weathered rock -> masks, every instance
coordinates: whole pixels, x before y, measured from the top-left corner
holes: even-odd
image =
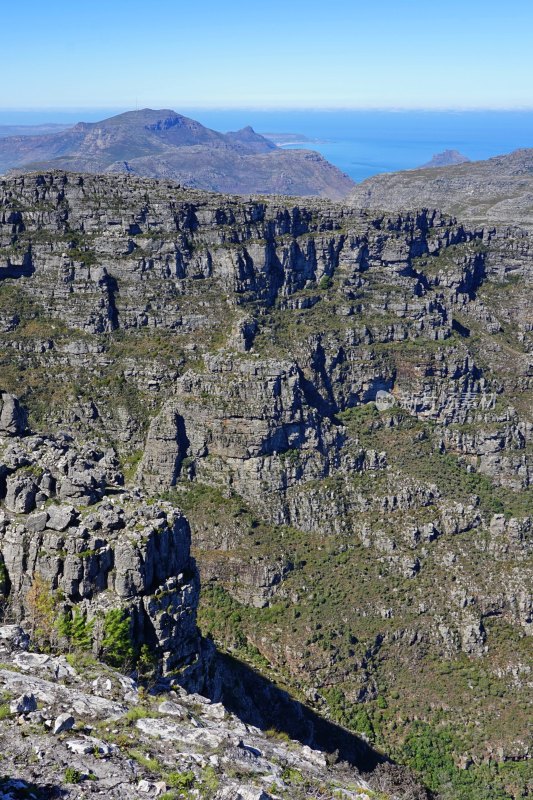
[[[166,740],[176,742],[181,742],[186,745],[193,745],[202,743],[214,749],[220,746],[228,740],[228,733],[224,731],[220,731],[214,728],[208,730],[204,727],[197,730],[163,720],[146,718],[138,720],[136,724],[137,728],[143,733],[161,740]]]
[[[53,724],[52,731],[53,735],[59,735],[59,734],[69,730],[74,726],[75,722],[74,717],[67,713],[63,713],[56,718]]]
[[[229,787],[224,788],[219,794],[220,800],[273,800],[272,796],[260,788],[252,786],[241,786],[239,788]]]
[[[38,486],[35,481],[34,477],[30,474],[25,474],[21,471],[7,477],[5,503],[7,509],[16,513],[27,514],[34,510],[35,506],[35,501],[38,490]]]
[[[47,527],[56,531],[63,531],[72,524],[73,524],[77,516],[75,510],[72,506],[59,506],[51,505],[48,510],[48,516]]]
[[[183,717],[185,713],[184,708],[178,704],[172,701],[163,701],[158,707],[159,713],[170,715],[172,716]]]
[[[26,415],[17,398],[6,392],[0,392],[0,435],[7,436],[15,436],[22,435],[26,428]]]
[[[37,702],[33,693],[28,695],[22,695],[17,699],[10,702],[10,709],[11,713],[18,714],[25,714],[33,712],[37,710]]]
[[[98,493],[102,501],[92,513],[69,504],[48,503],[45,509],[23,518],[3,517],[0,538],[5,592],[9,587],[12,609],[22,617],[28,612],[28,588],[37,575],[51,590],[60,590],[65,598],[61,613],[71,614],[76,604],[82,603],[82,615],[102,619],[114,604],[123,608],[130,621],[131,633],[139,646],[146,641],[157,648],[164,670],[172,670],[194,661],[198,650],[198,636],[195,613],[198,600],[198,583],[190,553],[190,531],[186,518],[170,504],[147,505],[139,494],[123,493],[119,502],[113,497],[105,498],[106,477],[92,465],[105,459],[93,451],[82,474],[89,492]],[[67,440],[26,437],[7,450],[7,459],[14,471],[7,477],[5,507],[18,514],[31,512],[37,488],[35,474],[44,475],[46,492],[55,500],[66,470],[82,461],[84,452]],[[33,669],[47,655],[27,654],[19,666],[25,670]],[[95,647],[102,636],[102,622],[92,623]],[[57,665],[58,677],[69,666]],[[115,485],[122,483],[122,477],[113,473]],[[111,469],[117,468],[114,459],[108,458]]]

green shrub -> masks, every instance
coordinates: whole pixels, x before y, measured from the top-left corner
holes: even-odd
[[[201,793],[201,797],[206,799],[213,797],[216,793],[218,789],[220,780],[213,766],[208,766],[202,771],[201,785],[200,789]]]
[[[25,597],[27,614],[30,625],[30,636],[35,643],[44,650],[49,650],[56,643],[56,618],[58,597],[52,590],[44,578],[37,572],[33,577],[32,584]]]
[[[305,782],[302,773],[298,769],[287,767],[281,772],[281,778],[285,784],[286,783],[293,785],[301,785]]]
[[[138,675],[138,680],[144,684],[152,684],[156,681],[158,672],[158,659],[157,654],[150,650],[149,646],[145,644],[141,647],[136,666]]]
[[[149,757],[143,753],[139,750],[134,749],[129,751],[129,756],[136,761],[141,766],[145,769],[153,773],[161,774],[161,765],[157,759]]]
[[[195,775],[191,770],[184,772],[171,772],[166,775],[166,783],[172,788],[182,789],[184,790],[192,788],[196,780]]]
[[[81,782],[82,778],[82,773],[76,769],[71,767],[66,767],[64,774],[64,779],[65,783],[72,784],[77,784]]]
[[[67,639],[70,648],[77,650],[90,650],[92,643],[94,624],[94,620],[88,621],[86,615],[80,612],[77,608],[72,613],[68,611],[64,612],[60,617],[57,624],[57,628],[59,635]]]
[[[123,609],[112,609],[106,614],[104,622],[104,634],[102,644],[102,659],[111,666],[119,669],[123,669],[132,666],[134,659],[134,649],[131,637],[130,624],[130,620],[126,613]]]
[[[141,705],[135,705],[130,708],[124,715],[121,719],[128,725],[130,725],[140,719],[157,716],[156,714],[146,707]]]

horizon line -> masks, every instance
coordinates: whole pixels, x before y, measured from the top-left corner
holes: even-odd
[[[281,105],[240,105],[218,104],[217,105],[180,103],[156,107],[152,106],[133,107],[107,104],[86,106],[40,106],[0,107],[0,113],[63,112],[67,113],[90,111],[138,111],[147,109],[154,110],[175,110],[174,107],[200,111],[262,111],[327,112],[351,111],[372,112],[403,113],[408,112],[442,113],[507,112],[533,112],[533,104],[528,106],[399,106],[374,106],[336,105],[309,105],[303,106]]]

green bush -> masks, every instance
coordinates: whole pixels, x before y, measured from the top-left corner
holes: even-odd
[[[426,785],[444,800],[511,800],[511,798],[526,795],[509,791],[508,786],[515,782],[518,789],[526,786],[527,776],[517,774],[512,776],[505,774],[504,764],[474,765],[468,769],[460,769],[455,765],[459,754],[464,753],[464,746],[457,734],[448,726],[438,728],[421,721],[413,723],[404,744],[403,753],[408,765],[420,774]]]
[[[135,759],[140,766],[149,771],[156,774],[161,774],[162,770],[160,762],[156,759],[149,756],[137,749],[128,750],[129,757]]]
[[[53,592],[47,582],[40,574],[36,573],[33,577],[31,586],[26,594],[26,611],[30,627],[30,635],[33,641],[44,650],[50,650],[56,642],[56,618],[58,598],[57,593]]]
[[[281,774],[281,778],[283,782],[293,785],[301,785],[305,783],[302,773],[297,769],[288,767],[283,770]]]
[[[158,665],[159,661],[156,653],[150,650],[147,644],[143,644],[140,650],[136,665],[138,676],[138,681],[143,683],[143,685],[155,683],[158,675]]]
[[[404,753],[408,763],[416,772],[424,775],[430,788],[436,792],[441,786],[443,775],[454,771],[455,766],[453,757],[454,741],[452,734],[448,729],[436,729],[423,722],[414,722],[404,744]]]
[[[82,778],[82,773],[76,769],[71,767],[66,767],[64,774],[64,779],[65,783],[72,784],[77,784],[81,782]]]
[[[183,789],[183,790],[192,788],[195,782],[195,775],[191,770],[184,772],[171,772],[166,775],[166,783],[172,788]]]
[[[102,659],[111,666],[120,669],[132,667],[135,653],[131,637],[130,624],[130,620],[126,613],[123,609],[112,609],[106,614],[104,622],[104,634],[102,644]]]
[[[92,644],[94,624],[94,620],[88,621],[86,615],[82,613],[76,608],[72,613],[68,611],[64,612],[60,617],[57,624],[57,628],[59,635],[67,640],[70,648],[77,650],[90,650]]]
[[[216,793],[218,789],[220,781],[216,772],[212,766],[208,766],[202,771],[201,786],[200,788],[201,792],[201,797],[206,799],[213,797]]]

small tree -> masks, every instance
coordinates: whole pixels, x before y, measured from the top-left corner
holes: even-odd
[[[56,615],[57,599],[46,581],[40,574],[36,573],[33,577],[32,584],[26,595],[25,602],[26,612],[30,621],[30,638],[43,649],[50,649],[56,641]]]
[[[66,610],[60,617],[57,623],[57,630],[60,636],[66,639],[71,650],[78,650],[82,651],[91,649],[93,636],[94,620],[88,620],[85,614],[76,609],[72,613]]]
[[[143,644],[140,650],[137,661],[136,666],[139,684],[140,682],[147,688],[153,687],[157,682],[159,675],[158,665],[159,661],[157,654],[151,650],[147,644]]]
[[[102,657],[105,662],[116,668],[124,669],[133,665],[134,657],[134,647],[131,639],[130,624],[130,620],[126,613],[123,609],[112,609],[105,616],[103,629],[102,652]]]

